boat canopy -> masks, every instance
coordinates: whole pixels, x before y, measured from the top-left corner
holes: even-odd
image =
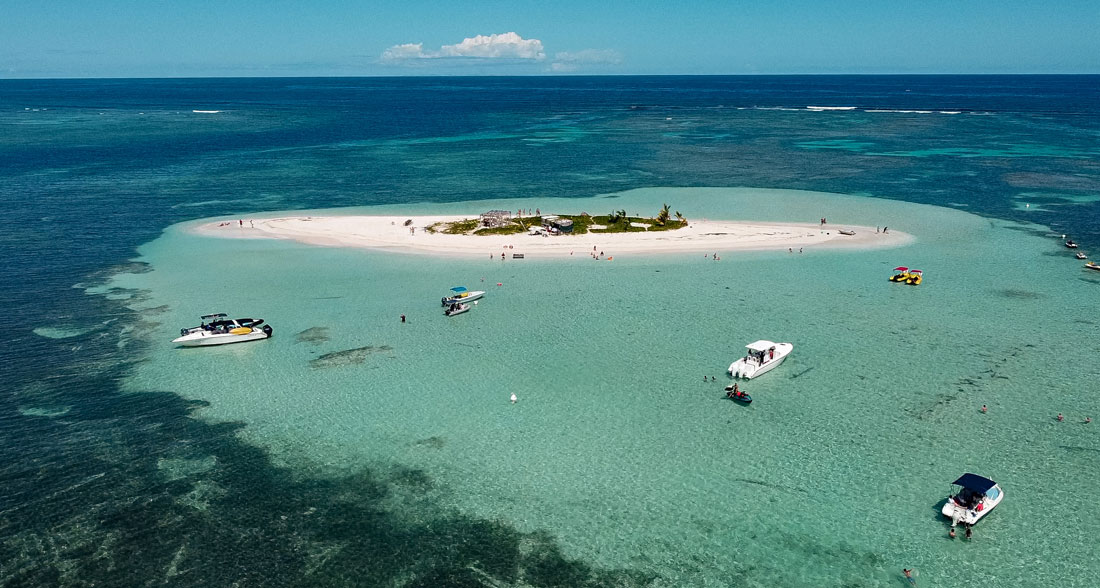
[[[966,473],[956,480],[953,484],[957,485],[983,495],[990,489],[994,487],[996,483],[990,479],[970,473]]]
[[[922,274],[922,270],[916,269],[912,269],[914,270],[910,270],[909,269],[910,273],[917,274]]]
[[[746,345],[746,348],[752,351],[761,352],[767,351],[776,346],[776,343],[766,340],[760,340]]]
[[[456,293],[462,293],[467,291],[467,287],[457,286],[459,287],[454,287],[450,290]]]
[[[214,320],[223,319],[229,316],[225,313],[216,313],[214,314],[204,315],[200,318],[203,320]]]
[[[899,267],[895,267],[893,271],[906,271],[910,268],[903,266],[897,266]]]

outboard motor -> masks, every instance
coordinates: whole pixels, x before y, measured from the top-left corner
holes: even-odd
[[[266,324],[262,326],[262,330],[268,337],[272,337],[273,330],[271,326]]]

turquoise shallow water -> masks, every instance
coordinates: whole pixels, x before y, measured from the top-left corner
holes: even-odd
[[[1011,224],[947,209],[860,197],[786,191],[651,188],[585,200],[538,199],[355,209],[383,213],[475,213],[487,208],[654,211],[666,201],[690,217],[809,221],[890,226],[916,235],[916,244],[892,250],[729,253],[719,263],[696,255],[616,257],[615,261],[461,261],[264,241],[199,238],[177,224],[140,251],[153,272],[118,275],[111,286],[141,292],[133,301],[151,321],[139,334],[153,345],[127,384],[131,390],[167,390],[211,403],[199,413],[204,419],[245,422],[240,434],[301,475],[339,475],[365,468],[422,470],[433,504],[554,535],[569,555],[597,565],[656,572],[665,585],[809,586],[830,585],[897,586],[900,567],[917,567],[921,584],[1077,585],[1100,572],[1095,541],[1100,524],[1090,513],[1096,500],[1098,433],[1080,420],[1100,414],[1089,385],[1096,379],[1097,326],[1090,310],[1098,285],[1043,227]],[[1006,501],[977,527],[974,542],[950,541],[938,511],[950,482],[965,470],[991,476],[1006,489]],[[277,333],[269,342],[196,350],[176,349],[167,341],[201,314],[219,311],[266,318]],[[745,385],[756,401],[748,408],[723,399],[724,369],[747,342],[760,338],[794,342],[794,355],[777,371]],[[451,285],[483,286],[490,292],[474,311],[448,320],[435,302]],[[885,280],[898,263],[927,270],[925,284],[915,289]],[[415,519],[423,498],[414,492],[389,498],[393,509]]]

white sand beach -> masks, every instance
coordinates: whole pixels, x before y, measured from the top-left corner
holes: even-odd
[[[900,231],[878,232],[876,227],[836,224],[750,222],[725,220],[691,220],[686,228],[668,231],[543,236],[523,234],[503,235],[458,235],[430,232],[424,229],[436,223],[458,221],[475,217],[465,216],[294,216],[245,220],[222,220],[199,225],[195,230],[201,234],[229,238],[281,238],[322,246],[366,248],[406,253],[470,258],[518,254],[534,258],[555,258],[602,253],[604,258],[631,254],[710,253],[720,256],[724,253],[751,250],[795,250],[814,248],[840,248],[869,249],[898,247],[914,241],[912,236]],[[839,230],[855,232],[851,235],[840,234]]]

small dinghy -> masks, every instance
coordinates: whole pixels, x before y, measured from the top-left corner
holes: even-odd
[[[470,305],[465,303],[453,303],[443,312],[447,316],[454,316],[466,312],[470,310]]]

